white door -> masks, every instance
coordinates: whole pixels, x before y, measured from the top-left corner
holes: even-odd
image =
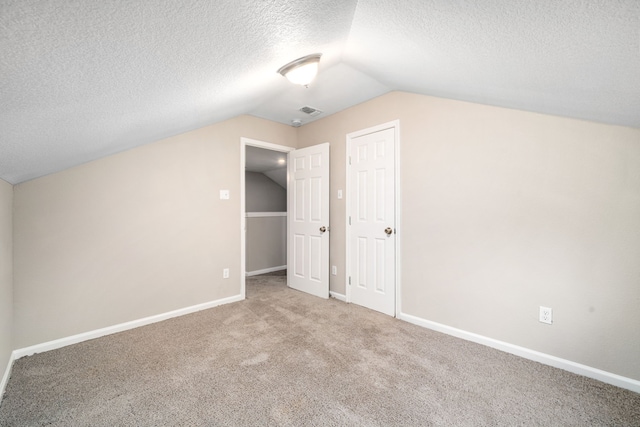
[[[350,302],[390,315],[395,316],[395,254],[396,250],[395,217],[395,128],[389,128],[350,139],[350,261]]]
[[[324,298],[329,298],[329,143],[322,144],[292,151],[288,155],[289,182],[288,187],[288,209],[289,235],[287,261],[287,280],[290,287]]]

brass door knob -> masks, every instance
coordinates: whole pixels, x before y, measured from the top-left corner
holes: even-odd
[[[326,232],[326,228],[327,227],[323,226],[321,227],[320,227],[319,231],[323,233]]]
[[[393,230],[391,229],[393,228],[387,227],[384,231],[388,236],[392,234]]]

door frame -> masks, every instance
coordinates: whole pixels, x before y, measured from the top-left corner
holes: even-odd
[[[240,174],[240,214],[241,218],[240,223],[241,240],[240,263],[241,298],[246,299],[246,199],[245,175],[246,157],[246,146],[252,146],[279,152],[287,153],[297,148],[267,142],[244,137],[241,137]],[[288,220],[287,222],[287,237],[289,233]],[[288,196],[288,181],[287,179],[287,198]]]
[[[351,275],[351,254],[352,250],[351,245],[351,227],[349,223],[349,219],[351,215],[351,167],[350,160],[352,140],[358,137],[377,132],[389,129],[394,129],[394,195],[395,235],[396,240],[395,245],[395,257],[394,261],[395,269],[395,313],[393,317],[397,317],[402,312],[401,307],[401,269],[399,268],[401,264],[401,238],[400,181],[400,123],[398,119],[392,121],[346,134],[346,187],[345,192],[346,196],[345,235],[346,244],[345,247],[345,292],[346,302],[351,303],[351,285],[348,283]]]

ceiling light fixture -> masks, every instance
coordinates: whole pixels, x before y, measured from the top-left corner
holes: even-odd
[[[302,85],[306,87],[313,81],[318,71],[319,62],[322,55],[321,53],[317,53],[309,55],[297,59],[281,67],[277,72],[285,77],[292,83]]]

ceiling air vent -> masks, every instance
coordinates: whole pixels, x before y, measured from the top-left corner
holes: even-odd
[[[298,110],[309,115],[312,117],[318,116],[319,115],[323,113],[323,111],[317,109],[309,106],[305,106],[301,108]]]

